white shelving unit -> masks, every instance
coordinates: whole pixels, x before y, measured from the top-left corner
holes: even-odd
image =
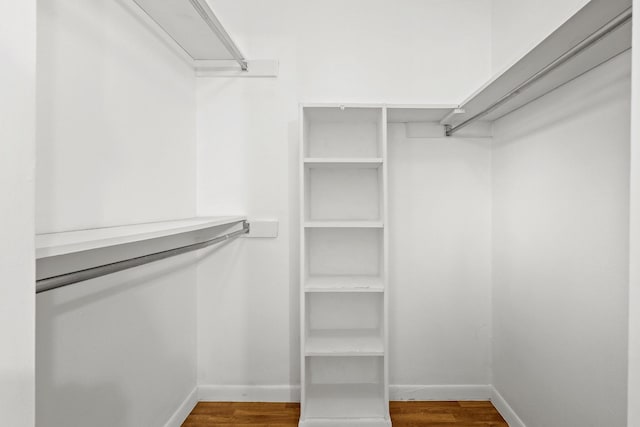
[[[386,171],[386,109],[381,106],[310,105],[301,108],[301,330],[301,353],[302,381],[300,426],[391,426],[388,404],[387,321],[387,231],[385,221],[387,217]]]

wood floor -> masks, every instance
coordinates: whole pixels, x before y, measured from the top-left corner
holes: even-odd
[[[390,403],[390,410],[393,427],[509,427],[490,402],[461,401],[457,402],[427,402],[403,401]],[[199,402],[182,426],[184,427],[226,427],[230,426],[251,427],[259,426],[264,427],[297,427],[299,415],[299,403],[254,403],[232,402]]]

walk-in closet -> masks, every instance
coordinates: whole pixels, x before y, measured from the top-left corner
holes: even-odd
[[[356,427],[640,427],[640,62],[632,47],[638,40],[637,0],[28,0],[0,2],[0,56],[0,273],[0,426],[23,427]]]

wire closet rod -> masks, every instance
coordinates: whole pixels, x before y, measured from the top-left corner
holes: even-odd
[[[60,275],[42,279],[36,281],[36,294],[63,287],[80,282],[114,273],[164,259],[207,247],[218,243],[232,239],[249,232],[250,226],[247,221],[242,221],[243,224],[242,229],[220,236],[201,242],[167,250],[98,266]]]
[[[200,15],[213,32],[217,35],[221,42],[233,57],[236,62],[240,65],[242,71],[248,71],[248,64],[244,56],[229,34],[215,15],[205,0],[189,0],[192,5]]]
[[[598,30],[564,53],[554,61],[549,64],[488,107],[470,118],[455,126],[445,125],[445,130],[446,136],[450,136],[465,127],[490,113],[551,72],[596,43],[629,22],[632,18],[632,8],[628,8]]]

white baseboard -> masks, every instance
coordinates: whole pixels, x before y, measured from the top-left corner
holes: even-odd
[[[492,393],[491,400],[494,406],[502,416],[510,427],[526,427],[523,421],[520,419],[516,413],[498,391],[492,386]]]
[[[198,402],[198,389],[196,386],[177,409],[167,422],[164,427],[180,427],[186,419]]]
[[[300,387],[287,385],[202,385],[198,387],[198,401],[222,401],[245,402],[300,402]]]
[[[401,401],[411,400],[424,401],[478,400],[490,400],[492,395],[491,393],[492,387],[489,385],[390,385],[389,390],[390,400]]]
[[[287,385],[271,386],[263,385],[259,386],[239,385],[200,385],[198,389],[198,401],[267,402],[300,402],[300,387]],[[390,385],[390,400],[490,400],[492,396],[492,387],[488,385]]]

